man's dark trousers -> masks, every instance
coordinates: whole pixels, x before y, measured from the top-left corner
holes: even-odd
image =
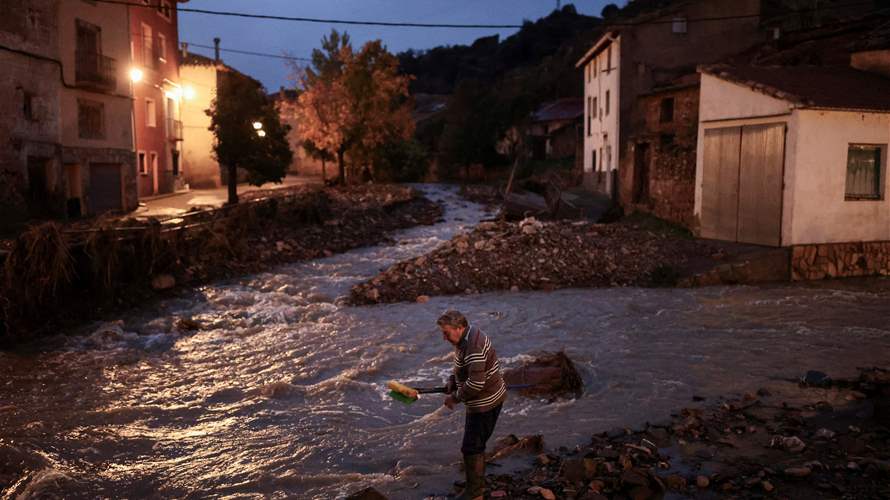
[[[485,452],[486,444],[493,432],[501,410],[502,405],[499,405],[486,412],[476,413],[466,412],[465,427],[461,451],[465,455],[483,454]]]

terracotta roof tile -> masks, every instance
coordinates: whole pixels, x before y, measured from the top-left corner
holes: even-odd
[[[890,79],[875,74],[844,67],[788,66],[731,66],[723,64],[700,67],[702,72],[746,86],[762,93],[807,107],[839,109],[883,111],[890,111]]]

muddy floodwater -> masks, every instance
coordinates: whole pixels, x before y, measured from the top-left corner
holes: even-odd
[[[587,388],[579,400],[552,403],[511,397],[505,405],[495,436],[542,434],[549,449],[586,442],[594,432],[667,419],[671,411],[690,404],[693,395],[709,398],[754,390],[771,378],[796,377],[813,368],[837,377],[854,374],[856,366],[887,365],[890,360],[890,283],[880,280],[758,287],[686,289],[605,289],[489,294],[434,298],[427,303],[356,307],[341,305],[351,286],[394,262],[423,253],[488,216],[480,206],[464,202],[446,187],[424,187],[430,197],[446,204],[445,222],[395,233],[394,243],[278,268],[273,272],[213,284],[40,345],[0,353],[0,497],[103,497],[336,498],[370,485],[393,498],[414,498],[447,493],[457,473],[463,412],[441,408],[441,397],[427,397],[410,406],[388,399],[383,383],[389,379],[428,384],[440,384],[449,372],[450,350],[435,328],[435,319],[445,308],[459,308],[490,335],[504,366],[514,366],[533,352],[565,349],[581,371]],[[178,317],[193,317],[205,326],[200,332],[181,332],[173,325]]]

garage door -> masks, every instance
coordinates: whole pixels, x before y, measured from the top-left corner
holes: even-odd
[[[117,164],[90,163],[89,167],[90,173],[90,203],[93,213],[100,213],[112,210],[118,210],[122,209],[121,186],[121,166]]]
[[[781,225],[784,159],[785,123],[768,124],[711,129],[705,130],[703,175],[702,184],[701,237],[773,246],[781,245]]]

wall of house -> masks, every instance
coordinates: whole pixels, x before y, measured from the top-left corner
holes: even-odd
[[[752,90],[745,86],[704,73],[701,75],[699,113],[699,123],[696,142],[695,200],[692,227],[693,231],[697,231],[701,214],[703,179],[704,137],[706,129],[736,126],[783,122],[788,123],[785,152],[785,165],[791,164],[795,157],[797,134],[791,103]],[[783,213],[782,230],[783,245],[789,239],[790,212],[786,209]],[[793,193],[786,188],[783,197],[785,208],[791,205]],[[786,186],[789,181],[789,172],[786,167]]]
[[[698,127],[699,91],[697,85],[644,96],[637,102],[645,117],[645,124],[642,132],[629,139],[630,154],[624,157],[620,170],[620,200],[626,211],[642,211],[688,228],[692,228],[695,194],[696,142]],[[673,118],[669,121],[662,121],[662,101],[673,98]],[[643,178],[644,173],[638,172],[638,161],[646,164],[639,167],[648,171],[648,178]]]
[[[215,98],[217,85],[217,70],[215,66],[205,65],[181,65],[180,70],[180,78],[185,94],[192,95],[191,99],[185,98],[181,104],[181,113],[183,125],[183,141],[182,148],[184,175],[189,186],[193,188],[216,188],[222,185],[219,163],[212,157],[212,148],[215,141],[213,134],[209,129],[211,121],[206,112],[210,107],[211,101]]]
[[[59,5],[59,36],[60,56],[64,69],[64,80],[74,86],[77,81],[76,74],[77,20],[82,20],[101,28],[100,42],[102,55],[114,60],[114,84],[106,89],[97,89],[78,84],[76,88],[63,88],[60,99],[61,117],[61,139],[63,146],[63,161],[66,169],[76,167],[82,180],[86,211],[93,212],[95,205],[89,194],[90,165],[94,163],[119,164],[121,171],[121,191],[122,209],[127,210],[135,209],[138,203],[135,173],[135,154],[133,150],[132,96],[128,74],[130,54],[127,6],[116,4],[62,1]],[[102,104],[103,134],[101,138],[83,138],[80,133],[78,107],[79,100]]]
[[[785,245],[871,241],[890,241],[890,199],[887,195],[888,183],[886,173],[886,148],[890,141],[890,114],[811,110],[798,110],[796,161],[786,164],[786,182],[791,196],[787,198],[786,213],[791,212]],[[883,185],[883,199],[846,201],[845,196],[848,145],[854,143],[883,145],[885,150],[881,180]]]
[[[584,116],[583,181],[587,188],[609,195],[613,195],[614,177],[617,171],[619,136],[619,104],[621,97],[619,84],[623,66],[621,55],[622,38],[618,36],[611,44],[611,52],[606,47],[584,67],[584,100],[585,112]],[[593,97],[597,100],[596,109],[590,110]],[[608,92],[609,112],[606,114],[606,96]]]
[[[159,12],[156,7],[137,6],[129,7],[132,61],[131,66],[142,70],[143,76],[141,81],[133,84],[134,100],[135,147],[138,153],[145,153],[146,165],[138,174],[138,189],[140,197],[173,192],[178,180],[173,173],[173,151],[180,148],[179,141],[174,140],[175,124],[170,120],[180,120],[179,104],[182,93],[179,82],[178,55],[178,23],[176,2],[169,2],[169,11]],[[146,118],[149,99],[155,105],[155,121],[152,126]],[[158,159],[157,180],[150,161],[151,153],[156,154]]]
[[[56,0],[33,0],[27,3],[10,3],[0,19],[0,42],[3,46],[27,52],[34,56],[0,50],[0,88],[5,89],[0,95],[0,136],[8,139],[0,142],[0,231],[33,216],[47,215],[35,213],[39,207],[29,207],[28,158],[39,158],[48,162],[47,183],[47,212],[63,213],[67,184],[61,171],[60,152],[60,113],[59,96],[61,87],[60,70],[58,64],[37,58],[58,59],[58,36]]]

